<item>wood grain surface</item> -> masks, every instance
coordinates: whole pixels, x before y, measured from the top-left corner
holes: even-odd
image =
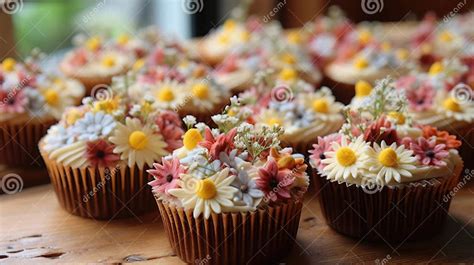
[[[14,195],[0,195],[0,263],[11,264],[97,263],[116,264],[134,262],[141,264],[183,264],[172,251],[164,231],[157,209],[153,212],[137,218],[108,221],[99,221],[73,216],[61,209],[50,184],[26,189]],[[329,228],[322,219],[315,191],[310,189],[305,201],[298,234],[295,245],[290,255],[282,264],[361,263],[375,264],[396,263],[463,262],[470,263],[474,262],[474,187],[472,180],[458,192],[452,203],[450,213],[445,228],[440,227],[440,233],[427,240],[419,242],[404,242],[400,244],[390,244],[386,242],[371,243],[363,242],[340,235]]]

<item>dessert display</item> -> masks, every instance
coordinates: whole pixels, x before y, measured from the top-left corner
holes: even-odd
[[[455,136],[427,125],[418,125],[408,110],[408,101],[404,94],[395,89],[393,81],[387,78],[378,82],[363,104],[346,109],[347,120],[339,133],[319,138],[310,154],[310,163],[314,170],[314,179],[318,189],[322,212],[329,226],[344,235],[371,240],[400,241],[428,238],[440,230],[447,216],[452,197],[445,197],[457,184],[464,164],[457,150],[461,143]]]
[[[11,58],[4,59],[0,65],[0,144],[1,148],[0,155],[0,163],[12,167],[37,167],[44,166],[39,159],[38,143],[51,125],[57,122],[66,108],[79,103],[85,92],[84,87],[77,81],[53,73],[45,72],[43,68],[38,65],[39,53],[29,58],[24,62],[19,62]]]
[[[150,177],[145,171],[162,158],[181,146],[183,131],[179,117],[175,112],[157,109],[153,98],[148,98],[143,102],[136,102],[129,98],[123,80],[117,80],[112,89],[101,91],[93,97],[88,97],[83,100],[83,105],[67,109],[59,123],[51,127],[40,143],[40,151],[45,162],[60,205],[70,213],[84,217],[99,219],[108,219],[137,215],[153,209],[152,197],[146,187]]]
[[[292,152],[291,148],[280,148],[278,137],[284,133],[280,126],[263,126],[259,128],[247,122],[249,118],[245,112],[234,114],[232,106],[237,107],[241,103],[234,97],[231,106],[227,107],[223,113],[212,117],[218,128],[213,129],[202,123],[196,123],[195,117],[187,116],[184,120],[188,128],[183,137],[183,147],[175,150],[170,156],[164,157],[160,163],[154,163],[154,169],[147,171],[156,178],[150,184],[158,204],[165,229],[173,249],[182,260],[189,263],[209,257],[214,263],[241,264],[250,262],[264,264],[278,261],[287,255],[296,237],[302,206],[302,196],[306,192],[309,182],[303,155]]]

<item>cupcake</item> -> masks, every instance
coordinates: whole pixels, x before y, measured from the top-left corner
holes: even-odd
[[[292,153],[291,148],[280,149],[278,137],[283,132],[279,126],[257,128],[243,121],[249,117],[235,115],[229,112],[239,103],[233,100],[232,105],[221,114],[213,117],[218,129],[212,129],[202,123],[194,124],[196,120],[189,116],[185,120],[189,128],[183,138],[184,146],[154,165],[154,169],[148,171],[155,179],[149,183],[152,187],[171,246],[178,257],[188,264],[208,259],[214,264],[270,264],[278,261],[288,254],[295,241],[302,208],[302,197],[307,189],[309,181],[303,155]]]
[[[342,114],[343,105],[335,100],[329,88],[325,87],[315,91],[311,85],[301,80],[291,81],[279,80],[277,77],[276,82],[262,80],[250,91],[240,95],[240,99],[244,108],[249,108],[252,113],[252,121],[258,126],[267,126],[278,125],[283,127],[285,132],[280,137],[283,146],[291,147],[298,152],[305,153],[310,149],[315,140],[319,137],[338,132],[344,122],[344,118]],[[274,79],[271,75],[263,78],[269,80]]]
[[[407,100],[404,95],[395,89],[391,80],[385,79],[378,83],[364,104],[347,110],[347,120],[339,133],[320,138],[310,153],[310,163],[313,169],[315,182],[318,189],[322,212],[329,226],[340,233],[352,237],[369,240],[381,240],[392,242],[426,238],[430,238],[441,229],[446,218],[451,200],[450,192],[457,184],[464,163],[456,150],[460,143],[455,136],[439,131],[432,127],[417,125],[407,111]]]
[[[146,67],[134,75],[132,80],[129,83],[128,96],[135,100],[140,102],[149,99],[153,99],[155,108],[175,111],[179,113],[181,117],[188,115],[193,115],[200,121],[210,121],[211,116],[221,112],[223,108],[228,102],[230,94],[226,88],[216,82],[211,71],[206,65],[186,60],[178,62],[173,66],[168,66]]]
[[[149,177],[146,170],[163,157],[181,146],[183,130],[178,115],[173,112],[155,109],[153,99],[142,102],[135,102],[128,98],[123,84],[118,85],[121,81],[110,90],[101,92],[101,97],[84,99],[81,106],[68,109],[59,123],[51,127],[39,145],[42,156],[45,162],[60,205],[71,214],[97,219],[109,219],[138,215],[153,208],[153,200],[147,187]]]
[[[443,60],[432,65],[427,73],[415,73],[405,76],[399,78],[395,84],[396,88],[405,92],[408,100],[408,111],[419,124],[432,126],[441,131],[447,131],[449,134],[456,135],[458,139],[462,140],[463,144],[460,149],[460,153],[467,165],[474,163],[473,149],[474,145],[474,104],[474,92],[471,87],[466,84],[461,82],[462,77],[467,70],[466,66],[462,65],[459,60]]]
[[[112,77],[125,74],[131,69],[134,63],[140,56],[144,56],[149,48],[147,43],[138,39],[133,39],[127,35],[120,35],[117,39],[107,38],[100,36],[93,36],[87,39],[83,36],[77,36],[75,39],[75,48],[67,53],[60,63],[60,70],[67,76],[78,80],[87,88],[87,94],[90,94],[95,86],[100,85],[111,85]]]
[[[416,68],[416,64],[409,59],[409,52],[405,49],[398,49],[394,48],[388,43],[378,43],[374,42],[349,57],[343,59],[341,58],[327,65],[325,72],[326,78],[334,93],[337,99],[343,103],[348,104],[355,94],[355,86],[358,80],[363,80],[372,84],[378,79],[382,78],[388,75],[396,77],[407,73],[412,69]]]
[[[45,72],[38,66],[36,58],[30,58],[24,63],[18,62],[11,58],[7,58],[0,63],[0,145],[2,149],[0,153],[0,163],[12,167],[38,167],[44,165],[38,160],[40,156],[37,145],[50,126],[57,122],[66,108],[79,103],[84,94],[84,89],[80,82],[57,75]]]

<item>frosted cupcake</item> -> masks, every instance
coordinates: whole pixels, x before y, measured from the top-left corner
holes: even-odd
[[[126,92],[114,85],[114,90],[105,90],[96,98],[85,98],[82,106],[68,109],[59,123],[51,127],[40,143],[40,151],[45,162],[60,205],[70,213],[84,217],[100,219],[111,219],[137,215],[152,209],[153,202],[146,184],[150,180],[145,170],[175,149],[182,145],[181,137],[183,133],[179,116],[173,112],[157,110],[152,99],[144,102],[135,102],[127,98]]]
[[[126,35],[122,35],[117,40],[111,39],[106,39],[100,36],[93,36],[85,40],[82,36],[78,36],[75,41],[76,47],[65,55],[59,66],[62,72],[67,76],[78,80],[86,87],[88,95],[96,85],[111,85],[112,77],[122,75],[131,69],[138,55],[145,52],[143,47],[136,48],[138,40],[132,40]]]
[[[202,64],[186,60],[178,63],[173,67],[164,66],[147,68],[133,76],[128,93],[130,97],[137,101],[145,101],[149,98],[154,100],[154,107],[161,109],[176,111],[183,117],[187,115],[191,115],[196,116],[199,121],[210,121],[210,117],[216,113],[220,113],[223,107],[227,104],[230,94],[228,90],[215,82],[213,76],[208,67]]]
[[[346,104],[350,102],[355,93],[355,85],[357,81],[362,80],[372,84],[378,79],[382,78],[388,75],[396,77],[405,74],[410,70],[417,67],[415,63],[408,58],[409,52],[404,49],[398,49],[392,48],[390,44],[386,43],[372,43],[352,56],[343,60],[338,60],[331,63],[325,68],[325,74],[332,88],[333,92],[338,100]]]
[[[53,74],[43,72],[37,64],[36,59],[30,58],[24,63],[18,62],[11,58],[7,58],[0,63],[0,144],[2,148],[0,152],[0,163],[12,167],[36,167],[44,165],[38,160],[39,156],[37,144],[47,131],[48,127],[57,122],[66,108],[79,103],[85,92],[83,86],[77,81]]]
[[[174,251],[186,264],[205,259],[217,264],[267,264],[276,262],[286,256],[294,243],[302,208],[302,197],[307,189],[309,181],[303,155],[292,153],[292,149],[280,149],[278,136],[282,134],[282,129],[278,126],[257,128],[243,121],[249,118],[229,113],[232,109],[227,107],[223,114],[215,116],[214,120],[219,129],[212,129],[201,123],[194,125],[195,120],[191,117],[184,118],[189,128],[183,138],[184,147],[174,151],[172,155],[162,159],[161,163],[156,163],[154,169],[148,171],[156,179],[150,183],[159,207],[165,229]]]
[[[447,196],[457,184],[464,164],[456,149],[461,144],[454,136],[431,127],[417,126],[407,112],[407,99],[393,87],[393,83],[386,79],[378,83],[364,105],[348,110],[347,121],[339,133],[319,139],[311,152],[310,163],[314,170],[314,178],[320,195],[321,209],[329,226],[344,235],[371,240],[382,240],[391,242],[432,237],[442,226],[447,216],[452,196]]]
[[[423,125],[429,125],[443,131],[447,131],[451,134],[456,135],[459,139],[463,141],[463,145],[460,149],[460,153],[467,165],[472,164],[474,160],[472,152],[474,145],[474,132],[472,129],[474,125],[474,92],[470,86],[461,82],[460,81],[467,68],[461,64],[458,60],[445,60],[433,64],[427,73],[416,73],[399,78],[395,84],[396,88],[405,91],[408,101],[408,110],[417,122]]]
[[[240,94],[240,100],[245,107],[243,108],[250,108],[253,113],[252,118],[253,122],[258,126],[264,125],[268,126],[277,125],[284,127],[285,132],[280,138],[282,145],[291,147],[295,150],[301,153],[306,153],[311,147],[317,137],[327,135],[338,131],[341,127],[344,121],[342,113],[343,104],[336,102],[328,87],[323,87],[317,91],[309,84],[301,80],[292,83],[276,79],[277,81],[268,83],[262,82],[258,83],[254,89],[246,93]]]

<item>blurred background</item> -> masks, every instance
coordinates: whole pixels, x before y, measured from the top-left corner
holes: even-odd
[[[169,33],[181,38],[190,38],[204,35],[211,29],[222,23],[229,15],[231,10],[242,1],[239,0],[83,0],[0,0],[3,7],[8,5],[10,12],[0,12],[0,59],[9,56],[24,58],[33,48],[37,47],[48,53],[64,50],[71,46],[71,39],[76,33],[83,32],[90,34],[97,32],[107,32],[113,34],[124,32],[134,33],[137,28],[149,25],[158,25],[164,32]],[[287,28],[299,27],[326,11],[329,6],[338,5],[353,21],[373,20],[384,21],[419,20],[429,11],[434,12],[441,18],[456,8],[458,13],[464,13],[472,10],[474,1],[462,0],[423,0],[419,1],[407,0],[388,1],[378,0],[367,0],[368,5],[372,2],[383,5],[382,11],[372,14],[368,14],[362,10],[361,1],[333,0],[256,0],[250,7],[251,13],[262,17],[269,14],[277,5],[282,7],[270,18],[279,20]],[[192,6],[193,3],[199,5],[199,12],[186,12],[182,5]]]

